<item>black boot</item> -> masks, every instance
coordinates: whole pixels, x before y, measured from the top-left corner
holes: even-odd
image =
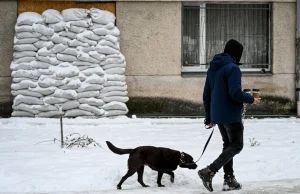
[[[223,191],[225,191],[238,190],[242,188],[242,185],[241,184],[236,181],[238,180],[236,180],[234,175],[226,175],[224,176]]]
[[[213,172],[209,167],[205,167],[207,168],[204,168],[198,171],[198,174],[201,179],[203,183],[203,184],[208,191],[212,192],[213,190],[212,184],[212,180],[215,174],[215,172]]]

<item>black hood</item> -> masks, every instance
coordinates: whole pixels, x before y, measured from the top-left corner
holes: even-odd
[[[224,53],[226,53],[230,55],[234,60],[237,65],[241,65],[241,63],[239,63],[243,52],[243,45],[237,41],[233,39],[229,40],[226,44],[224,49]]]

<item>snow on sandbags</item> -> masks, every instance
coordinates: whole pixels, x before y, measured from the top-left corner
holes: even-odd
[[[13,110],[13,116],[28,117],[56,117],[62,114],[67,117],[79,117],[88,118],[114,116],[127,114],[128,110],[125,104],[128,100],[127,86],[125,80],[125,72],[126,64],[125,57],[121,54],[119,42],[120,38],[120,31],[115,25],[115,16],[110,12],[93,8],[89,10],[85,9],[70,8],[61,12],[51,9],[44,11],[41,15],[33,12],[25,12],[19,15],[15,27],[14,48],[13,61],[10,67],[12,71],[12,79],[11,92],[14,97]],[[59,107],[62,107],[63,113],[59,112]]]

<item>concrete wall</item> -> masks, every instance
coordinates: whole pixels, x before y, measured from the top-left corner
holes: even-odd
[[[4,112],[7,110],[1,110],[7,107],[4,105],[12,101],[10,84],[11,86],[11,77],[10,64],[13,58],[13,46],[14,30],[14,26],[16,22],[17,14],[17,1],[0,1],[0,38],[0,94],[0,112]]]
[[[181,74],[181,2],[117,2],[117,25],[121,32],[121,49],[127,60],[127,66],[126,71],[129,96],[134,97],[161,97],[174,98],[198,102],[202,102],[202,95],[205,75],[200,76],[182,77]],[[296,3],[273,3],[272,41],[273,55],[273,75],[247,75],[244,72],[243,83],[243,88],[260,88],[265,95],[285,97],[295,101],[295,41]]]

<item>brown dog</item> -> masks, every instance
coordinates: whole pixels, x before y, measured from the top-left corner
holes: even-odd
[[[144,187],[149,187],[143,181],[144,164],[148,166],[153,170],[158,171],[157,183],[159,187],[165,187],[161,183],[162,177],[164,172],[165,173],[171,176],[170,181],[174,183],[174,175],[173,171],[177,169],[177,166],[184,168],[192,169],[196,169],[197,167],[196,163],[194,162],[192,157],[188,154],[167,148],[148,146],[144,146],[138,147],[134,149],[124,149],[118,148],[108,141],[106,141],[108,148],[113,152],[120,155],[129,154],[128,165],[128,170],[126,174],[122,178],[118,184],[116,189],[121,189],[121,185],[127,178],[131,176],[136,172],[138,173],[138,182]]]

